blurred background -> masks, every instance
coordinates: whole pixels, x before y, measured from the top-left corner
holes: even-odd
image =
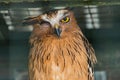
[[[118,0],[84,0],[72,1],[68,0],[64,1],[53,1],[47,0],[43,1],[39,0],[0,0],[0,80],[28,80],[27,66],[29,50],[30,45],[29,44],[29,37],[31,33],[32,29],[31,25],[28,26],[22,25],[23,18],[24,19],[30,16],[36,16],[40,14],[46,10],[53,9],[60,9],[66,7],[72,7],[76,17],[78,23],[83,32],[93,46],[95,50],[98,61],[98,62],[95,66],[95,80],[120,80],[120,1]]]

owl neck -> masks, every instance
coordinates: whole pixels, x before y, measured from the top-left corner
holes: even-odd
[[[50,42],[56,41],[57,42],[58,40],[58,43],[61,41],[67,40],[65,41],[73,40],[75,38],[79,40],[80,40],[83,35],[80,29],[78,27],[78,29],[71,32],[67,31],[69,32],[63,33],[62,33],[60,37],[58,37],[55,35],[54,34],[50,35],[40,35],[37,33],[32,34],[29,41],[31,45],[35,45],[35,44],[44,42],[45,41],[52,41]]]

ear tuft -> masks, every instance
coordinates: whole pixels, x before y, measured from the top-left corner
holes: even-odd
[[[25,18],[22,23],[24,25],[32,25],[38,23],[39,23],[39,19],[36,17],[27,17],[29,18]]]

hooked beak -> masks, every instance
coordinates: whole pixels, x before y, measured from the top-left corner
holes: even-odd
[[[59,25],[55,24],[54,29],[55,27],[55,34],[59,37],[60,37],[61,31]]]

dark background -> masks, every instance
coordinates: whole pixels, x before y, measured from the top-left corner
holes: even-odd
[[[23,25],[22,24],[23,19],[29,16],[35,16],[40,14],[44,11],[49,9],[58,8],[62,8],[67,6],[72,7],[79,25],[85,35],[93,46],[95,50],[98,61],[98,62],[95,66],[95,80],[120,80],[120,4],[119,0],[89,0],[69,1],[71,0],[65,1],[45,1],[33,0],[29,1],[25,0],[19,0],[9,1],[1,0],[0,3],[0,80],[27,80],[28,77],[27,72],[27,65],[29,50],[29,44],[28,40],[31,33],[32,27]]]

